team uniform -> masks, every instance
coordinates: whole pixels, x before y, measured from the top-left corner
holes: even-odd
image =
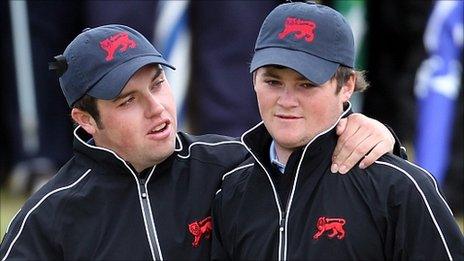
[[[29,199],[12,221],[0,247],[0,260],[20,259],[35,260],[52,260],[56,259],[77,260],[162,260],[208,259],[210,255],[211,227],[210,207],[216,191],[219,189],[222,175],[232,169],[245,159],[247,152],[240,142],[231,138],[216,135],[194,136],[178,132],[175,153],[158,165],[148,169],[137,175],[133,167],[110,150],[92,145],[92,141],[82,128],[78,127],[75,131],[74,149],[75,155],[56,175],[53,179]]]
[[[213,204],[213,214],[214,230],[212,259],[248,260],[261,260],[402,260],[406,259],[425,260],[463,260],[464,239],[446,203],[440,194],[435,180],[429,173],[407,161],[391,154],[384,155],[372,165],[364,170],[355,167],[345,175],[334,174],[330,172],[331,158],[337,139],[334,126],[318,135],[310,142],[292,153],[282,174],[271,161],[269,150],[272,138],[262,123],[242,135],[242,140],[252,156],[235,169],[227,174]]]

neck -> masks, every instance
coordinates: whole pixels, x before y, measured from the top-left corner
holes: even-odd
[[[281,146],[276,142],[275,145],[276,152],[279,162],[286,165],[291,154],[294,150],[292,149],[288,149]]]

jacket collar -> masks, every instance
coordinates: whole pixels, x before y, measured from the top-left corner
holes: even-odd
[[[272,139],[263,122],[261,122],[246,132],[241,136],[241,140],[247,149],[256,159],[262,163],[269,161],[269,150]],[[302,153],[302,158],[310,157],[312,153],[315,153],[320,150],[321,147],[325,146],[327,140],[335,140],[336,142],[337,137],[335,128],[339,121],[343,118],[347,116],[352,113],[351,107],[351,103],[347,102],[344,112],[340,116],[334,124],[327,129],[322,131],[318,134],[311,140],[305,145],[296,149],[292,154],[297,153]]]
[[[114,152],[113,150],[95,145],[94,141],[91,135],[86,132],[81,126],[75,128],[73,133],[74,135],[73,147],[75,152],[83,154],[88,157],[95,161],[100,165],[104,165],[106,169],[107,168],[119,171],[128,171],[134,175],[138,174],[137,173],[134,167],[130,163],[126,161]],[[164,161],[157,165],[165,165],[164,163],[172,162],[173,156],[183,149],[182,141],[177,133],[176,135],[176,147],[174,153],[170,156]],[[143,173],[146,171],[152,172],[150,171],[157,166],[155,165],[141,172]]]

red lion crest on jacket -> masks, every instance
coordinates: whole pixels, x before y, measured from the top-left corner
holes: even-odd
[[[202,236],[204,236],[204,238],[209,239],[212,229],[212,220],[211,216],[210,216],[200,221],[195,221],[192,223],[188,225],[189,231],[194,237],[194,241],[192,242],[192,246],[194,247],[198,247],[200,243]]]
[[[331,233],[327,237],[332,238],[336,236],[339,239],[343,239],[345,236],[345,231],[343,227],[343,226],[346,222],[344,219],[340,218],[335,218],[319,217],[316,226],[318,231],[316,233],[313,237],[313,239],[318,239],[327,231],[331,231]]]

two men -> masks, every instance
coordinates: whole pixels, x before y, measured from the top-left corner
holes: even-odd
[[[210,215],[211,203],[224,175],[246,159],[248,152],[240,141],[231,138],[214,135],[195,136],[177,132],[175,107],[168,81],[162,67],[172,67],[142,35],[131,28],[120,25],[107,25],[84,31],[69,44],[62,56],[57,56],[51,67],[59,72],[61,88],[70,107],[73,120],[79,125],[74,132],[74,146],[75,156],[61,168],[54,178],[29,199],[12,221],[0,247],[0,260],[16,259],[126,260],[169,259],[176,260],[197,259],[208,259],[210,255],[212,221]],[[371,131],[378,139],[368,142],[363,155],[373,147],[376,152],[382,154],[392,147],[391,134],[369,120],[358,117],[348,121],[347,126],[378,126]],[[353,144],[366,144],[361,138],[354,135]],[[337,155],[351,155],[350,149]],[[363,156],[355,154],[354,163]],[[375,146],[385,140],[384,146]]]
[[[402,260],[406,259],[423,260],[463,260],[464,240],[449,208],[438,190],[437,183],[428,172],[394,155],[386,154],[366,169],[354,168],[346,175],[331,175],[331,155],[337,141],[335,127],[341,119],[351,114],[349,99],[353,92],[365,90],[367,84],[362,73],[354,70],[354,43],[351,28],[341,14],[329,7],[312,3],[290,3],[280,5],[269,14],[263,23],[257,40],[250,70],[252,74],[260,112],[263,122],[243,135],[242,140],[252,156],[226,176],[213,204],[214,233],[212,258],[238,260]]]

